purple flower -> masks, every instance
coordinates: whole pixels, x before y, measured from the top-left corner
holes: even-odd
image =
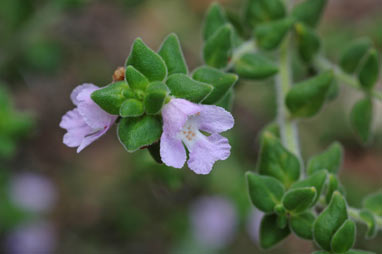
[[[77,107],[73,110],[67,112],[62,118],[60,123],[60,127],[68,130],[63,139],[63,143],[69,147],[77,147],[77,154],[90,144],[106,133],[109,128],[110,128],[118,117],[109,114],[101,109],[91,98],[91,94],[100,88],[92,84],[84,84],[76,87],[71,94],[71,100]]]
[[[18,175],[13,178],[10,187],[10,195],[14,203],[20,207],[29,211],[36,212],[42,212],[49,211],[53,206],[55,202],[56,198],[56,191],[52,182],[48,179],[46,177],[31,173],[23,173]]]
[[[33,222],[27,224],[23,224],[14,229],[7,237],[6,241],[6,245],[7,249],[6,253],[13,254],[42,254],[55,253],[55,248],[57,241],[56,236],[56,232],[54,227],[51,223],[43,221]]]
[[[218,134],[232,128],[234,124],[234,120],[231,114],[222,108],[214,105],[207,105],[195,104],[183,99],[172,99],[169,103],[164,106],[162,111],[163,123],[163,132],[160,143],[160,153],[162,161],[168,166],[178,168],[182,168],[187,158],[184,144],[189,152],[188,167],[198,174],[208,174],[212,169],[214,163],[218,160],[224,160],[228,158],[230,154],[230,146],[226,138]],[[209,137],[200,132],[203,131],[211,134]]]
[[[216,249],[224,247],[232,241],[236,231],[238,219],[237,218],[237,214],[232,202],[222,197],[216,196],[208,196],[206,197],[202,197],[192,204],[190,212],[191,224],[191,228],[193,235],[198,242],[207,247]]]
[[[259,233],[260,229],[261,221],[264,215],[264,213],[256,209],[252,209],[248,216],[247,231],[249,234],[251,239],[255,244],[259,244]]]

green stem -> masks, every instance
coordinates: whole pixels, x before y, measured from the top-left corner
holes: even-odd
[[[327,59],[321,56],[322,57],[317,57],[315,60],[315,65],[320,69],[332,69],[334,72],[336,78],[343,83],[355,89],[360,90],[364,90],[356,77],[352,75],[350,75],[341,70],[338,66],[332,63]],[[382,101],[382,92],[380,91],[373,91],[369,93],[371,94],[370,95],[376,99]]]
[[[290,38],[289,37],[285,39],[280,48],[279,57],[279,72],[276,78],[276,83],[277,111],[277,119],[280,129],[281,139],[284,146],[289,150],[300,158],[301,158],[298,137],[298,129],[296,120],[292,120],[286,107],[285,103],[285,99],[288,92],[292,88],[291,62],[289,46],[290,42]]]
[[[348,215],[354,220],[358,222],[363,222],[362,218],[360,216],[360,210],[356,208],[350,207],[348,207]],[[382,230],[382,217],[378,216],[375,216],[377,226],[377,230]]]
[[[232,55],[232,58],[230,62],[226,68],[225,67],[225,71],[229,71],[230,70],[234,67],[234,63],[240,59],[244,54],[251,52],[256,52],[256,50],[257,50],[255,41],[251,40],[247,40],[249,41],[246,41],[236,49],[234,51]]]

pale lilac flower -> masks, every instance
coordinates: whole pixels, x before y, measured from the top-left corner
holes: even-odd
[[[78,106],[73,110],[69,111],[61,118],[60,127],[68,130],[63,139],[63,143],[69,147],[77,147],[77,153],[78,153],[90,144],[106,133],[113,124],[117,118],[117,117],[106,112],[99,107],[91,98],[91,94],[100,88],[92,84],[84,84],[76,87],[71,94],[71,99],[75,106]]]
[[[8,236],[6,240],[6,253],[13,254],[44,254],[55,253],[55,249],[57,241],[56,236],[56,232],[52,224],[48,222],[33,222],[26,224],[21,225],[14,229]]]
[[[202,197],[192,204],[190,212],[192,234],[196,240],[204,246],[211,248],[218,249],[226,246],[231,243],[236,232],[238,221],[236,210],[231,201],[219,196],[212,196],[208,197]]]
[[[11,182],[10,187],[10,197],[13,203],[22,208],[32,212],[46,212],[50,210],[53,206],[55,202],[56,198],[56,191],[51,181],[43,176],[37,174],[27,173],[23,173],[14,177]]]
[[[231,114],[222,108],[214,105],[207,105],[195,104],[183,99],[172,99],[169,103],[164,106],[162,110],[163,124],[163,131],[160,143],[160,153],[162,161],[168,166],[178,168],[182,168],[187,158],[184,144],[189,152],[188,167],[198,174],[208,174],[212,169],[214,163],[218,160],[224,160],[228,158],[230,154],[230,146],[226,138],[218,134],[232,128],[234,124],[234,120]],[[200,132],[203,131],[211,134],[209,137]]]
[[[248,216],[247,229],[247,231],[252,241],[257,245],[259,244],[259,233],[260,229],[261,221],[264,215],[264,213],[256,209],[252,209]]]

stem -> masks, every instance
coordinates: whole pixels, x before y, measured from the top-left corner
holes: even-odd
[[[289,44],[290,46],[290,37],[288,36],[281,45],[279,55],[279,72],[276,78],[276,84],[277,110],[277,120],[279,125],[281,137],[282,142],[285,147],[293,153],[300,159],[301,157],[298,138],[298,129],[296,121],[291,119],[289,112],[285,105],[285,99],[288,92],[292,86],[292,81],[290,55]]]
[[[321,56],[315,59],[315,64],[318,68],[323,69],[332,69],[336,78],[346,85],[358,90],[363,90],[362,86],[358,80],[354,75],[350,75],[341,70],[338,66],[332,63],[327,59]],[[382,101],[382,92],[380,91],[372,91],[371,90],[370,95],[376,99]]]
[[[236,49],[234,51],[232,55],[232,58],[230,62],[226,68],[225,67],[225,71],[231,70],[233,67],[235,62],[241,58],[244,54],[251,52],[255,52],[256,50],[256,45],[255,41],[251,40],[247,40],[249,41],[246,41]]]
[[[356,208],[348,207],[348,215],[354,220],[358,222],[363,222],[362,218],[360,216],[360,210]],[[382,230],[382,217],[379,216],[375,216],[377,230]]]

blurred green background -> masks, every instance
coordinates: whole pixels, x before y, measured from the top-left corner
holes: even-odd
[[[218,162],[209,176],[198,176],[186,168],[179,170],[156,164],[145,150],[128,154],[119,143],[113,130],[79,154],[62,144],[63,130],[58,127],[62,115],[73,107],[69,98],[71,90],[78,85],[88,81],[102,87],[110,82],[113,71],[124,63],[134,39],[139,36],[154,49],[158,48],[163,38],[171,32],[176,32],[180,38],[190,70],[201,65],[201,29],[204,12],[212,1],[205,0],[0,0],[0,230],[0,253],[42,254],[59,253],[157,253],[189,254],[200,253],[262,253],[255,240],[259,214],[253,211],[246,192],[244,172],[254,170],[259,147],[257,136],[259,131],[275,117],[275,101],[272,80],[257,83],[241,81],[237,86],[233,114],[236,120],[235,128],[228,133],[232,147],[232,156],[227,160]],[[302,152],[305,159],[323,149],[335,140],[341,141],[347,150],[341,177],[347,191],[350,205],[359,207],[363,195],[382,188],[382,104],[377,104],[374,142],[366,147],[361,146],[349,128],[348,116],[351,107],[360,94],[342,86],[341,96],[316,117],[300,123]],[[323,39],[323,53],[335,61],[346,43],[359,36],[368,36],[373,39],[378,49],[382,50],[382,0],[330,0],[319,31]],[[315,249],[312,243],[292,236],[269,253],[283,253],[306,254]],[[365,228],[359,226],[359,238],[356,247],[382,253],[382,235],[371,241],[362,240]],[[243,0],[225,0],[220,2],[232,12],[239,12]],[[201,225],[194,221],[204,217],[223,218],[217,224]],[[221,241],[207,242],[200,239],[209,239],[207,234],[217,235],[225,231]]]

